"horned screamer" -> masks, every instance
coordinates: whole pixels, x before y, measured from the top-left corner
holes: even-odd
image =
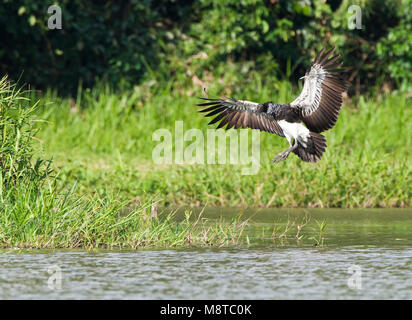
[[[326,148],[326,139],[320,133],[331,128],[336,124],[342,103],[342,93],[348,88],[348,83],[342,76],[341,63],[339,54],[331,57],[335,49],[334,47],[326,53],[323,48],[312,63],[311,68],[305,73],[302,92],[294,101],[288,104],[279,104],[271,102],[257,103],[244,100],[238,100],[233,98],[219,99],[200,98],[209,102],[198,104],[198,106],[207,107],[199,112],[207,112],[206,117],[217,116],[208,124],[213,124],[220,121],[218,128],[226,126],[226,130],[232,128],[249,128],[274,133],[288,140],[290,147],[276,156],[271,162],[278,162],[286,159],[292,151],[304,161],[309,162],[318,162]]]

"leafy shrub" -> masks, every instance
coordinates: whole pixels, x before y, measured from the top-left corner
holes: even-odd
[[[398,82],[403,79],[410,80],[411,68],[411,5],[409,0],[342,0],[326,1],[316,0],[220,0],[161,0],[97,1],[63,0],[58,3],[62,9],[63,25],[62,30],[48,30],[47,25],[48,15],[47,7],[55,3],[50,0],[35,2],[28,0],[13,1],[2,0],[0,27],[3,33],[0,54],[0,72],[7,73],[16,78],[22,74],[23,80],[38,87],[56,87],[62,92],[75,94],[79,84],[88,87],[92,86],[97,78],[104,79],[113,85],[133,85],[147,79],[151,81],[187,80],[196,75],[199,79],[210,73],[218,77],[225,73],[229,62],[241,62],[241,67],[237,68],[243,78],[253,77],[253,70],[264,76],[289,77],[296,80],[306,68],[314,54],[323,46],[336,45],[344,58],[345,64],[352,67],[349,77],[362,90],[367,89],[377,81]],[[348,26],[349,8],[354,3],[362,8],[362,29],[349,30]]]
[[[412,6],[412,2],[410,1],[403,6],[398,10],[402,11],[400,15],[401,16],[399,24],[389,29],[387,36],[380,39],[376,46],[378,60],[385,63],[383,64],[388,67],[388,70],[391,77],[398,80],[405,79],[409,81],[412,80]]]
[[[35,189],[39,188],[50,174],[50,162],[39,159],[33,162],[34,152],[32,147],[35,131],[33,113],[37,104],[31,105],[22,91],[12,84],[5,77],[0,80],[0,180],[0,194],[2,201],[5,196],[11,196],[17,185],[28,187],[29,184]]]

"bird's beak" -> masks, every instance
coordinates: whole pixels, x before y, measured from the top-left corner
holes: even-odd
[[[306,78],[306,76],[301,76],[303,77],[299,78],[299,80]]]

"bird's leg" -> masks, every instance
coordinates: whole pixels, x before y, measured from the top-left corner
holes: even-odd
[[[290,153],[296,149],[297,149],[298,145],[297,139],[295,139],[293,147],[290,142],[289,140],[291,147],[284,151],[278,154],[271,162],[272,163],[276,163],[282,161],[283,161],[287,158]]]

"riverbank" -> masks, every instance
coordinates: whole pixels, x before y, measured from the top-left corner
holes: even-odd
[[[306,207],[339,208],[407,207],[411,205],[412,164],[411,149],[412,144],[410,132],[412,132],[410,100],[401,91],[385,95],[361,96],[357,101],[346,99],[336,127],[324,133],[328,147],[321,161],[315,164],[302,162],[293,154],[285,161],[275,165],[269,164],[272,158],[288,146],[285,139],[263,132],[258,139],[260,146],[256,152],[259,166],[252,174],[245,175],[245,169],[251,168],[251,163],[242,164],[231,164],[229,155],[230,143],[226,142],[227,159],[225,164],[211,164],[207,157],[209,151],[206,145],[207,129],[212,128],[194,106],[198,101],[189,89],[180,93],[173,90],[151,91],[144,87],[137,87],[134,91],[117,93],[113,92],[107,86],[90,91],[82,92],[76,102],[71,99],[62,99],[49,92],[42,97],[40,116],[49,122],[40,128],[39,136],[44,158],[53,157],[55,167],[60,173],[60,180],[67,188],[77,182],[79,194],[98,195],[102,197],[114,193],[119,199],[142,203],[156,198],[164,205],[255,207]],[[177,125],[181,126],[184,134],[190,129],[197,129],[204,141],[200,148],[202,152],[197,164],[189,164],[185,158],[178,156]],[[270,92],[261,85],[257,84],[258,91],[251,90],[236,94],[237,98],[261,101],[291,101],[299,91],[287,82],[280,82],[277,92]],[[160,129],[168,134],[172,141],[171,156],[166,163],[156,163],[153,152],[162,141],[156,141],[154,133]],[[184,141],[182,136],[180,149],[185,153],[193,141]],[[253,133],[249,129],[248,137],[250,146]],[[252,156],[251,146],[248,150]]]
[[[254,226],[242,216],[240,208],[253,207],[329,207],[344,208],[367,207],[409,207],[411,197],[410,116],[405,94],[398,93],[370,100],[361,97],[356,105],[347,101],[336,127],[325,134],[329,145],[328,150],[318,164],[303,163],[293,155],[286,161],[276,165],[268,164],[273,155],[283,149],[285,141],[276,136],[262,133],[258,140],[259,168],[254,174],[244,174],[245,165],[229,164],[175,164],[177,146],[172,149],[172,164],[157,164],[152,152],[159,143],[152,134],[160,129],[175,138],[177,121],[187,128],[197,128],[196,134],[206,135],[206,121],[197,112],[195,106],[197,99],[187,94],[172,92],[146,95],[139,91],[115,93],[106,88],[80,93],[77,101],[57,97],[50,93],[40,96],[31,92],[23,92],[3,79],[0,83],[1,180],[0,187],[0,247],[12,248],[172,248],[192,246],[211,247],[250,245],[253,241],[244,230]],[[306,221],[304,217],[297,221],[288,219],[268,226],[257,232],[272,241],[277,242],[287,239],[310,239],[310,245],[322,245],[324,221],[311,220],[310,233],[299,233]],[[188,210],[184,219],[175,219],[173,214],[159,209],[174,206],[202,207],[207,206],[235,207],[236,215],[230,218],[209,219],[195,216]],[[289,83],[280,86],[281,100],[290,101]],[[272,100],[263,88],[257,100]],[[190,140],[180,148],[189,148]]]

